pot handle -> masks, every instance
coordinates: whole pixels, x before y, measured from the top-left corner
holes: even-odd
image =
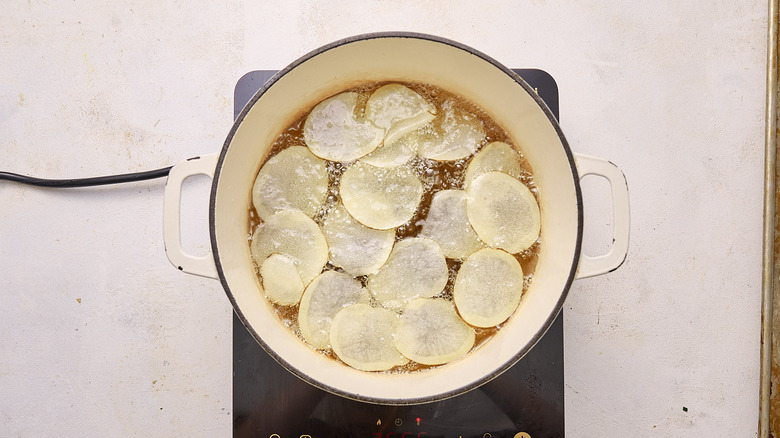
[[[189,177],[200,174],[207,175],[212,179],[218,158],[218,153],[197,157],[190,158],[174,166],[170,171],[165,187],[163,213],[163,237],[166,254],[170,262],[181,271],[192,274],[210,278],[218,278],[215,262],[211,254],[199,257],[185,253],[181,244],[181,194],[183,182]]]
[[[585,278],[612,272],[621,266],[627,256],[630,230],[630,219],[628,187],[624,173],[614,164],[604,159],[579,154],[575,154],[575,160],[580,179],[587,175],[595,175],[607,179],[611,187],[613,210],[613,241],[612,245],[607,253],[599,256],[590,256],[581,254],[577,269],[576,278]]]

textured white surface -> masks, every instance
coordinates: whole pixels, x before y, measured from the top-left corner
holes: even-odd
[[[79,177],[163,167],[195,155],[218,151],[231,125],[233,85],[242,74],[253,69],[277,69],[321,45],[349,35],[380,30],[408,30],[435,34],[468,44],[511,67],[536,67],[550,72],[560,87],[562,125],[573,150],[610,159],[626,172],[632,201],[632,244],[626,264],[612,274],[575,282],[565,306],[566,402],[567,437],[682,436],[756,436],[758,397],[766,3],[758,1],[624,2],[415,2],[279,1],[206,3],[122,1],[93,4],[10,0],[0,17],[0,169],[46,177]],[[162,180],[113,188],[52,191],[0,182],[0,428],[3,436],[229,436],[231,432],[231,308],[218,282],[182,274],[167,263],[162,244]],[[587,253],[603,252],[611,222],[603,183],[585,180]],[[185,247],[206,252],[206,178],[197,178],[185,188]]]

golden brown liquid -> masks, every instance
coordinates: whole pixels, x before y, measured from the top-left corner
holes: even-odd
[[[465,172],[473,155],[463,159],[443,162],[416,157],[408,163],[423,183],[424,193],[415,215],[406,223],[396,229],[396,241],[409,237],[417,236],[428,213],[433,195],[438,191],[452,189],[463,189]],[[519,178],[530,190],[538,200],[538,191],[535,185],[530,165],[503,129],[490,118],[484,111],[454,94],[432,86],[413,83],[402,83],[435,105],[438,117],[431,123],[435,126],[443,114],[442,105],[449,100],[456,102],[456,108],[476,116],[483,124],[486,134],[480,148],[493,141],[502,141],[513,146],[525,171]],[[306,146],[303,135],[303,127],[311,108],[279,135],[264,159],[263,164],[279,152],[291,146]],[[328,161],[329,187],[325,201],[313,219],[319,224],[329,210],[339,199],[339,182],[342,174],[349,164]],[[521,264],[525,278],[524,291],[529,287],[538,259],[540,245],[538,241],[531,248],[514,255]],[[298,306],[273,305],[282,323],[298,335],[304,343],[297,324]],[[365,103],[372,92],[389,82],[376,82],[345,90],[359,93],[357,112],[361,118]],[[448,259],[449,279],[444,290],[437,296],[451,301],[454,281],[462,260]],[[472,351],[487,342],[501,327],[503,323],[495,327],[485,328],[474,327],[476,334],[476,340]],[[393,373],[417,371],[436,367],[411,362],[387,371]],[[250,207],[249,213],[250,245],[252,237],[261,221],[254,208]],[[331,350],[320,352],[336,360],[340,360]],[[328,263],[323,270],[341,270]],[[365,287],[366,277],[358,277]],[[256,272],[259,277],[259,269],[256,265]]]

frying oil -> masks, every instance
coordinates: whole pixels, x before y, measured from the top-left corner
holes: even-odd
[[[462,159],[450,161],[438,161],[416,156],[405,164],[412,168],[422,183],[424,190],[422,199],[414,216],[396,229],[396,241],[419,235],[427,216],[433,195],[439,191],[453,189],[463,190],[466,169],[473,155]],[[518,179],[529,188],[538,201],[538,194],[529,163],[502,128],[482,109],[448,91],[425,84],[413,83],[401,83],[422,96],[437,108],[437,116],[426,129],[440,129],[444,112],[441,108],[454,104],[455,111],[476,117],[482,122],[486,135],[477,151],[490,142],[502,141],[513,147],[524,170]],[[311,108],[281,132],[269,150],[262,164],[283,150],[292,146],[306,146],[303,134],[303,128]],[[313,219],[320,225],[329,211],[339,200],[339,184],[342,174],[352,163],[333,162],[327,161],[329,184],[325,200]],[[524,273],[524,291],[529,287],[538,259],[540,242],[538,241],[528,249],[514,255],[521,265]],[[273,305],[281,322],[303,340],[298,325],[298,306]],[[356,115],[362,119],[366,101],[372,92],[390,82],[373,82],[345,90],[359,93]],[[437,297],[452,301],[454,281],[462,260],[447,258],[449,277],[446,287]],[[476,340],[472,351],[489,341],[501,327],[503,323],[494,327],[486,328],[473,327],[476,333]],[[412,362],[385,372],[396,373],[417,371],[436,367]],[[249,226],[249,244],[261,221],[254,208],[250,207],[248,214]],[[330,349],[321,353],[335,360],[340,361]],[[342,270],[328,263],[323,270]],[[367,280],[364,276],[356,278],[365,285]],[[259,266],[254,268],[259,278]]]

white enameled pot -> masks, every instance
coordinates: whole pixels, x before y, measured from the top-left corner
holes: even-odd
[[[264,349],[289,371],[317,387],[355,400],[394,405],[423,403],[457,395],[485,383],[513,365],[535,345],[559,313],[573,279],[606,273],[619,267],[627,254],[629,231],[628,193],[623,172],[607,161],[572,153],[555,118],[533,90],[517,75],[484,54],[456,42],[427,35],[404,33],[382,33],[356,36],[319,48],[279,72],[254,95],[235,121],[220,153],[184,161],[172,169],[166,186],[164,236],[168,258],[180,271],[220,279],[237,315]],[[305,345],[280,322],[264,294],[253,267],[248,240],[248,216],[253,182],[269,147],[284,128],[318,102],[345,89],[367,81],[405,81],[431,84],[455,93],[481,107],[506,130],[525,155],[532,168],[539,195],[542,224],[542,243],[534,278],[516,312],[494,338],[462,359],[422,372],[402,374],[362,372],[330,359]],[[614,215],[614,242],[608,253],[597,258],[580,255],[583,219],[580,178],[588,173],[602,176],[611,183]],[[182,181],[198,173],[212,176],[209,219],[212,255],[194,258],[181,249],[179,211]]]

